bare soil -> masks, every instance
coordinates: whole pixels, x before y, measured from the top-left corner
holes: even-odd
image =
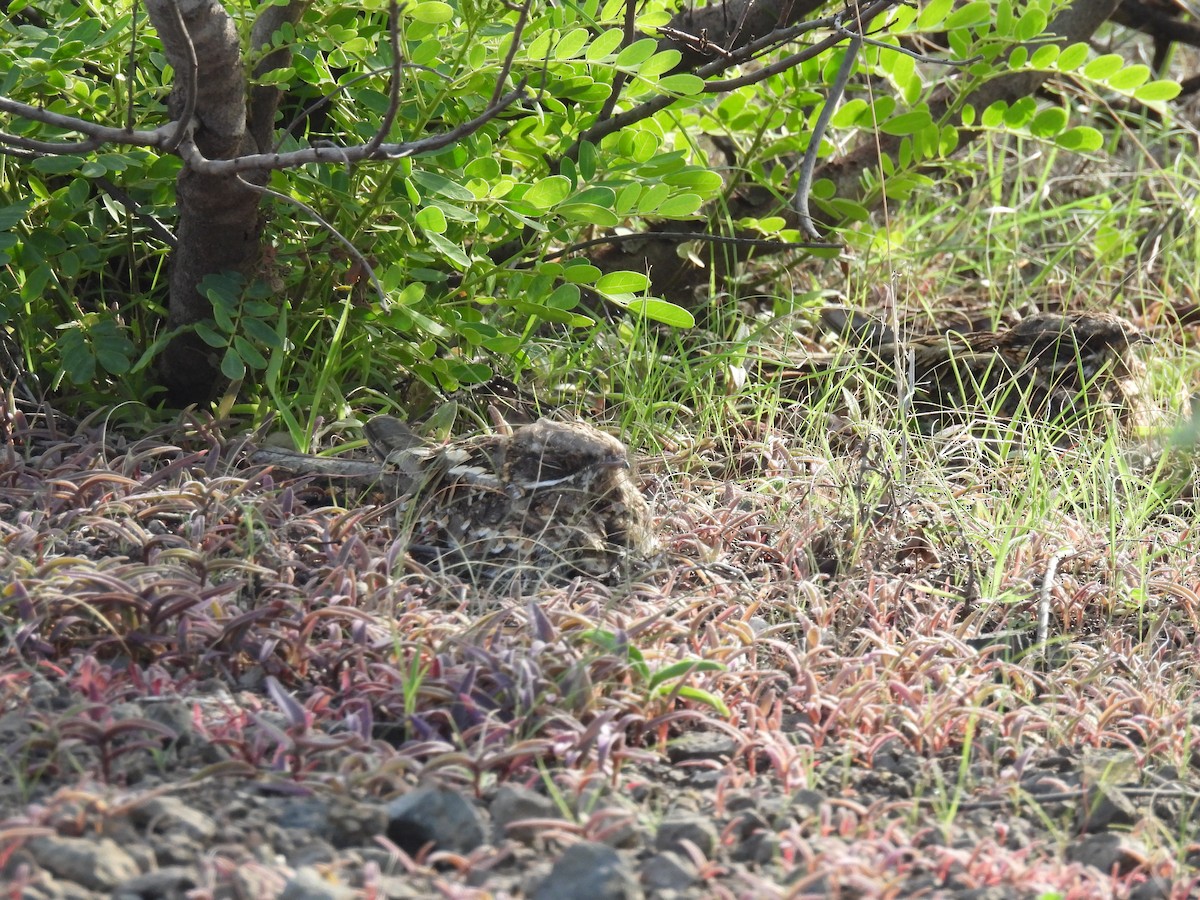
[[[343,495],[312,482],[286,483],[248,462],[245,443],[208,421],[184,422],[158,436],[129,441],[98,421],[76,427],[42,411],[5,409],[9,430],[0,458],[0,875],[13,897],[976,897],[1200,897],[1196,740],[1200,566],[1193,510],[1165,506],[1144,547],[1062,520],[1031,528],[1014,547],[887,478],[868,456],[836,461],[794,451],[787,434],[751,428],[736,448],[696,447],[640,468],[665,554],[616,586],[582,580],[499,594],[413,562],[382,498]],[[995,485],[962,480],[953,508],[984,502]],[[1049,610],[1050,648],[1033,647],[1040,605]],[[1002,482],[1019,491],[1030,474],[1012,463]]]

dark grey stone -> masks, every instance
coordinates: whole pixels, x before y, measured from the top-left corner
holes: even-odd
[[[480,817],[474,806],[459,793],[447,788],[436,787],[417,789],[388,803],[385,809],[388,817],[387,836],[407,853],[414,855],[426,844],[433,843],[437,849],[463,853],[472,851],[484,842],[484,832]]]
[[[582,842],[569,847],[555,863],[550,873],[531,894],[531,900],[568,900],[574,898],[593,900],[633,900],[643,897],[643,892],[634,877],[617,852],[604,844]]]
[[[676,815],[664,819],[658,827],[655,840],[656,849],[662,851],[681,849],[681,842],[688,841],[695,845],[705,857],[711,859],[718,842],[717,830],[710,819],[700,816]]]
[[[520,785],[504,785],[498,790],[489,807],[494,829],[494,838],[496,842],[509,838],[528,843],[537,835],[537,829],[528,827],[511,827],[512,823],[530,819],[559,819],[563,815],[552,799]]]

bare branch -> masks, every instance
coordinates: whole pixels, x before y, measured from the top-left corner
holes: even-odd
[[[391,129],[399,109],[400,99],[399,88],[402,53],[399,35],[399,8],[395,0],[389,0],[389,34],[393,53],[389,90],[389,105],[375,134],[367,145],[365,151],[370,156],[376,152]]]
[[[619,70],[614,77],[610,93],[597,118],[597,123],[603,122],[610,118],[617,103],[621,92],[628,79],[627,73]],[[636,37],[636,0],[626,0],[624,26],[624,30],[621,45],[622,49],[633,43]]]
[[[716,59],[696,69],[695,74],[702,78],[708,78],[793,40],[805,33],[821,29],[832,29],[835,33],[782,60],[738,78],[706,83],[703,93],[718,93],[759,82],[796,66],[841,43],[845,38],[836,32],[840,25],[840,13],[828,17],[775,30],[747,44],[722,54]],[[580,144],[585,141],[595,143],[607,135],[647,118],[676,102],[677,98],[669,95],[661,95],[604,121],[599,121],[582,133],[564,155],[568,158],[576,158]],[[904,0],[878,0],[861,11],[862,21],[868,21],[899,4]]]
[[[184,138],[187,130],[187,125],[192,119],[195,113],[197,101],[199,65],[195,47],[177,4],[167,4],[163,7],[167,12],[165,19],[159,23],[160,36],[165,25],[170,32],[169,38],[171,42],[181,46],[185,49],[185,65],[181,66],[182,83],[176,86],[182,89],[184,101],[183,109],[178,118],[178,125],[171,137],[162,148],[165,152],[173,152]],[[163,35],[163,39],[168,40],[167,36]]]
[[[106,126],[58,113],[0,96],[0,112],[5,112],[25,119],[84,134],[103,143],[162,148],[178,126],[174,121],[151,131],[140,131]],[[47,153],[69,154],[76,151],[74,144],[45,142],[55,149],[46,149]]]
[[[493,107],[500,103],[503,86],[512,68],[523,30],[527,22],[532,0],[524,0],[520,8],[518,18],[513,30],[513,34],[509,49],[496,82],[493,94],[488,107]]]
[[[420,70],[441,78],[447,81],[451,80],[450,76],[431,67],[412,63],[401,63],[394,66],[384,67],[366,72],[344,83],[340,84],[333,90],[314,101],[299,111],[282,131],[279,139],[275,144],[273,150],[278,151],[286,135],[296,136],[296,126],[306,118],[329,103],[339,94],[359,83],[374,76],[397,69],[413,69]]]
[[[0,131],[0,144],[12,146],[39,155],[59,155],[67,153],[82,153],[94,151],[104,145],[104,141],[96,138],[70,143],[59,143],[26,138]]]
[[[176,151],[195,171],[205,174],[223,176],[254,171],[267,171],[294,168],[315,163],[343,163],[374,159],[396,159],[441,149],[472,134],[525,94],[526,83],[523,78],[513,90],[501,96],[497,104],[491,105],[478,116],[447,132],[408,142],[382,144],[374,153],[367,154],[367,144],[347,148],[313,147],[287,153],[250,154],[229,159],[208,160],[192,142],[192,150],[184,154],[183,146],[189,143],[187,137]],[[153,131],[132,131],[100,125],[0,97],[0,112],[7,112],[23,118],[86,134],[103,143],[163,148],[178,127],[178,123],[169,123]],[[78,144],[46,143],[46,153],[70,154]]]
[[[811,242],[793,242],[762,238],[753,238],[717,235],[700,232],[685,232],[655,231],[652,236],[656,239],[674,239],[685,242],[692,241],[729,246],[736,246],[748,249],[763,249],[779,252],[795,249],[839,249],[842,245],[819,240]],[[638,232],[615,234],[583,241],[545,255],[541,259],[547,261],[561,258],[595,246],[616,244],[626,241],[644,240],[648,235]]]
[[[269,84],[256,84],[251,87],[247,125],[256,151],[263,152],[274,145],[275,116],[283,93],[281,86]],[[286,25],[296,25],[308,4],[305,0],[290,0],[282,6],[277,4],[262,7],[255,20],[250,37],[250,46],[255,53],[271,47],[274,34]],[[292,58],[289,46],[282,46],[265,53],[254,67],[252,75],[256,80],[266,73],[287,66]]]
[[[297,206],[310,216],[344,246],[353,259],[364,268],[379,296],[381,307],[386,310],[390,306],[386,293],[373,268],[363,254],[334,225],[319,214],[314,208],[298,199],[248,181],[239,177],[241,183],[252,190]]]
[[[821,240],[821,235],[814,226],[809,208],[809,195],[814,171],[824,134],[835,110],[840,101],[855,65],[863,39],[862,33],[850,32],[850,40],[834,81],[830,87],[824,104],[810,134],[809,143],[803,158],[792,205],[797,214],[801,231],[813,240]]]

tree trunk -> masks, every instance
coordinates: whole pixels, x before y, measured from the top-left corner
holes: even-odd
[[[147,0],[146,7],[177,76],[170,105],[175,118],[185,113],[190,93],[194,93],[194,140],[200,152],[208,159],[228,159],[270,148],[259,145],[271,139],[279,92],[273,88],[256,88],[253,97],[253,124],[248,120],[246,75],[236,25],[218,0]],[[211,302],[196,289],[204,276],[233,270],[251,278],[259,261],[263,223],[259,211],[261,196],[235,176],[211,176],[192,171],[186,164],[177,177],[177,245],[170,264],[168,330],[188,326],[212,317]],[[193,332],[187,330],[172,339],[159,361],[159,376],[172,406],[206,402],[215,396],[222,379],[220,372],[221,350],[210,347]],[[266,42],[281,21],[298,19],[304,4],[293,3],[285,7],[268,7],[270,29],[255,26],[254,41]],[[258,69],[287,64],[286,52],[279,51]],[[253,183],[264,184],[266,174],[243,176]],[[194,86],[189,74],[195,69]]]

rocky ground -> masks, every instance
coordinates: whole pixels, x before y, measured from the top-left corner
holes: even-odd
[[[750,431],[732,456],[703,446],[641,467],[665,555],[615,585],[578,581],[494,594],[406,557],[402,530],[379,498],[342,496],[311,483],[284,483],[248,463],[243,444],[208,421],[190,421],[156,438],[128,441],[99,421],[76,427],[39,411],[7,409],[8,437],[0,457],[0,875],[13,897],[531,897],[535,898],[840,897],[1184,897],[1200,895],[1196,718],[1200,548],[1178,511],[1162,510],[1145,546],[1062,519],[1000,553],[986,529],[947,515],[913,486],[874,493],[843,477],[868,467],[801,455],[777,434]],[[954,495],[960,512],[991,495],[986,479],[964,479]],[[1048,603],[1053,651],[1024,652]],[[1016,490],[1030,473],[1012,465],[1002,476]]]

